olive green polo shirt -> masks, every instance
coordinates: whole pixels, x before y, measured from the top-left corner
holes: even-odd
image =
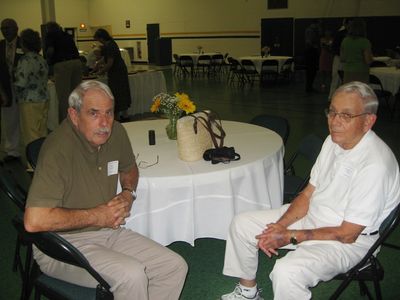
[[[113,198],[116,194],[118,178],[118,172],[130,170],[135,165],[135,160],[129,139],[125,130],[119,122],[113,122],[112,132],[107,142],[98,148],[93,148],[67,117],[58,128],[47,137],[41,149],[37,165],[29,192],[26,207],[59,207],[77,209],[91,208],[107,202]],[[93,228],[87,228],[79,231],[93,230]]]

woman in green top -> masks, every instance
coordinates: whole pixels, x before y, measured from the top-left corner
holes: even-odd
[[[369,65],[372,61],[371,43],[366,37],[366,25],[364,21],[360,19],[355,19],[350,23],[348,33],[342,42],[340,56],[343,63],[344,76],[343,83],[347,83],[353,81],[360,81],[369,84]]]

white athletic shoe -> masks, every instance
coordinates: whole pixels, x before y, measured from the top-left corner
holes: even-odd
[[[246,297],[243,294],[242,296],[242,291],[239,285],[240,284],[237,284],[233,292],[221,296],[221,300],[264,300],[260,295],[261,290],[259,288],[256,293],[252,298]]]

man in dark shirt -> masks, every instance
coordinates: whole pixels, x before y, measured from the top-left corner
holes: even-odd
[[[341,64],[340,57],[340,50],[342,41],[347,34],[347,26],[349,22],[349,20],[347,19],[343,19],[343,22],[337,33],[335,35],[332,44],[332,50],[334,57],[332,67],[332,77],[331,81],[329,97],[329,102],[332,97],[333,94],[338,87],[342,84],[342,80],[339,75],[338,71],[343,69],[342,62]]]
[[[2,91],[1,96],[1,116],[2,148],[8,154],[4,157],[4,161],[9,161],[17,159],[20,155],[18,147],[19,147],[20,128],[19,125],[19,112],[14,93],[14,80],[13,76],[14,70],[17,65],[19,58],[23,55],[18,34],[18,26],[15,20],[11,19],[4,19],[1,23],[1,31],[4,37],[4,39],[0,41],[0,83]]]
[[[68,107],[68,98],[70,94],[82,80],[82,65],[79,57],[79,53],[74,41],[68,33],[63,31],[59,24],[55,22],[47,22],[46,27],[47,33],[45,41],[45,52],[47,61],[49,65],[53,70],[55,84],[59,106],[59,122],[66,118]]]

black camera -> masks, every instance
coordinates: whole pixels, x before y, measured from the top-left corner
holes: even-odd
[[[235,161],[240,159],[240,154],[236,153],[234,147],[225,147],[224,145],[224,147],[209,149],[204,152],[203,156],[204,160],[213,162],[212,163],[212,164],[216,164],[220,162],[224,163],[228,163],[231,161]]]

